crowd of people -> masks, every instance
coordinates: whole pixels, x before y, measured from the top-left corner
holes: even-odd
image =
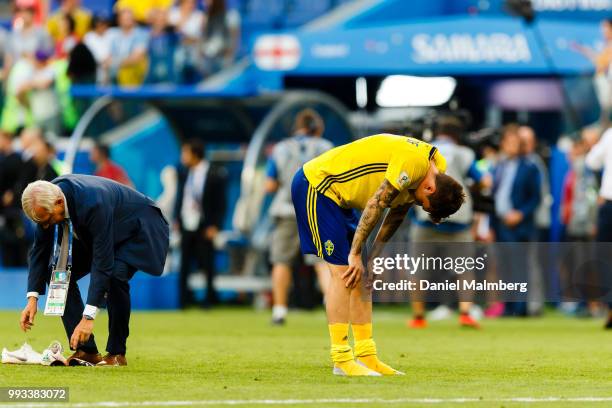
[[[502,127],[498,135],[488,138],[477,145],[466,146],[461,122],[458,118],[444,117],[438,120],[433,142],[449,161],[447,172],[463,184],[468,195],[463,208],[439,226],[429,222],[422,211],[418,210],[411,216],[410,242],[463,242],[502,243],[494,248],[497,252],[497,265],[494,272],[488,279],[516,277],[516,271],[529,281],[531,295],[524,301],[505,302],[494,295],[477,305],[472,303],[473,294],[464,291],[458,303],[456,298],[437,304],[429,314],[433,320],[450,317],[454,303],[459,307],[461,325],[479,327],[476,318],[484,316],[491,318],[506,316],[537,316],[543,313],[547,300],[554,300],[564,312],[581,316],[600,317],[606,315],[606,305],[602,302],[601,289],[605,287],[605,279],[595,273],[597,269],[593,264],[586,269],[582,269],[595,259],[586,242],[610,242],[608,221],[611,217],[605,213],[610,195],[606,182],[606,161],[612,152],[608,145],[610,136],[599,127],[586,127],[577,138],[561,137],[556,146],[567,155],[568,170],[563,176],[562,190],[556,207],[551,193],[550,146],[538,144],[538,138],[533,128],[515,123],[509,123]],[[551,268],[546,262],[546,251],[556,247],[548,243],[552,240],[578,244],[572,250],[570,259]],[[571,273],[585,274],[580,280],[591,288],[582,292],[564,293],[571,302],[554,292],[560,286],[572,286]],[[409,327],[422,328],[427,326],[425,303],[413,302],[413,319],[409,321]],[[550,232],[553,224],[561,224],[562,232],[560,239]]]
[[[49,2],[41,0],[15,0],[13,18],[9,30],[0,29],[0,59],[3,63],[0,79],[5,83],[4,104],[0,126],[3,130],[13,134],[21,127],[39,127],[45,131],[60,134],[74,127],[78,119],[78,110],[69,93],[71,84],[94,84],[132,87],[144,84],[194,84],[233,64],[239,46],[240,30],[240,16],[236,10],[227,8],[224,0],[187,0],[143,1],[119,0],[115,4],[112,12],[94,14],[81,6],[80,0],[62,0],[56,10],[46,10]]]

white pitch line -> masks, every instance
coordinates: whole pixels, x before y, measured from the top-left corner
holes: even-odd
[[[168,407],[183,407],[217,405],[300,405],[323,404],[367,404],[372,403],[395,404],[449,404],[476,403],[480,402],[487,403],[512,403],[516,402],[525,403],[580,402],[585,403],[612,402],[612,397],[516,397],[514,398],[421,398],[399,398],[395,399],[373,398],[341,398],[319,399],[264,399],[242,400],[202,400],[180,401],[156,401],[122,402],[115,401],[75,403],[47,403],[43,402],[21,403],[0,403],[0,408],[110,408],[159,406]]]

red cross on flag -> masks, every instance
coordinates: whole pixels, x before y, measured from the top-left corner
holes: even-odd
[[[254,48],[254,57],[256,65],[259,69],[268,71],[279,70],[291,70],[298,66],[301,56],[301,50],[299,42],[296,37],[289,35],[263,35],[257,39]]]

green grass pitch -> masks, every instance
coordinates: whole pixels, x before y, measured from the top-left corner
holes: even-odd
[[[572,319],[553,314],[543,318],[485,321],[481,331],[460,329],[455,320],[430,323],[429,329],[416,331],[405,328],[407,310],[399,307],[375,307],[375,338],[382,359],[408,375],[401,377],[369,378],[344,378],[332,376],[328,352],[328,337],[324,311],[291,313],[286,327],[270,327],[268,312],[255,312],[248,308],[220,309],[209,311],[133,313],[128,350],[128,368],[62,368],[0,365],[0,386],[68,386],[71,403],[87,403],[116,401],[139,402],[148,401],[149,406],[166,401],[194,401],[192,406],[209,404],[213,401],[240,401],[242,406],[257,405],[248,401],[270,400],[280,407],[299,400],[298,406],[459,406],[463,407],[558,406],[611,406],[612,394],[612,333],[601,329],[601,321]],[[34,329],[26,338],[38,352],[56,338],[66,344],[60,320],[38,314]],[[0,312],[0,346],[18,348],[26,337],[18,328],[18,312]],[[100,349],[105,347],[107,318],[104,313],[97,321],[95,331]],[[605,397],[607,401],[540,401],[547,397],[562,398]],[[537,398],[529,403],[511,399],[522,397]],[[425,398],[441,399],[435,403],[427,402]]]

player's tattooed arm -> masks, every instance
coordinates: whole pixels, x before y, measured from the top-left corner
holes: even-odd
[[[411,204],[406,204],[390,209],[386,215],[382,225],[376,237],[375,242],[378,243],[384,243],[388,242],[395,233],[404,220],[408,212],[411,207]]]
[[[399,192],[386,178],[374,195],[369,199],[361,217],[354,236],[351,249],[351,253],[356,255],[361,253],[364,244],[378,222],[385,209],[389,207],[395,198],[399,195]]]
[[[371,260],[379,256],[382,252],[385,244],[390,240],[404,220],[412,204],[407,204],[397,207],[391,208],[387,213],[374,241],[373,246],[369,250],[368,258]]]
[[[399,191],[389,183],[386,179],[373,196],[369,199],[363,212],[354,236],[350,253],[348,259],[348,268],[341,278],[343,279],[347,288],[353,288],[357,285],[365,271],[361,256],[361,252],[364,244],[383,214],[383,211],[390,206],[393,201],[398,195]]]

